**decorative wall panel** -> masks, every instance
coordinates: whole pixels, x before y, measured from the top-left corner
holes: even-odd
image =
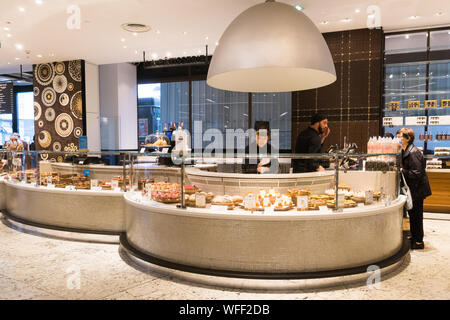
[[[340,32],[327,33],[323,34],[332,54],[336,70],[337,80],[332,84],[321,88],[304,91],[293,92],[292,103],[292,145],[295,146],[295,141],[298,133],[307,127],[310,123],[311,116],[316,112],[320,112],[328,116],[331,133],[324,143],[323,152],[331,145],[337,144],[342,148],[345,136],[347,142],[355,142],[358,146],[360,152],[366,152],[366,144],[370,136],[379,135],[379,124],[382,95],[381,89],[382,75],[382,69],[383,31],[376,29],[360,29]]]
[[[85,125],[84,112],[85,108],[84,95],[84,60],[74,60],[72,61],[57,62],[33,65],[34,81],[34,104],[36,143],[36,150],[57,151],[74,151],[78,150],[78,137],[82,135],[85,130]],[[63,159],[57,156],[50,155],[51,158],[57,161],[61,161]],[[42,155],[44,159],[48,155]]]

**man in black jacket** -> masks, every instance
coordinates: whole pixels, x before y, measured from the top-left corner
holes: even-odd
[[[327,116],[317,113],[312,116],[310,126],[299,134],[296,140],[295,153],[299,154],[316,153],[321,153],[323,143],[330,133],[327,121]],[[293,159],[292,164],[294,173],[308,172],[321,171],[325,170],[322,161],[318,159]]]
[[[407,212],[410,216],[411,244],[411,249],[424,249],[423,237],[424,235],[423,228],[423,205],[424,199],[432,194],[428,178],[426,172],[426,162],[421,151],[413,144],[414,138],[414,131],[408,127],[401,130],[402,138],[402,168],[401,170],[405,178],[407,184],[410,190],[413,202],[413,208]]]

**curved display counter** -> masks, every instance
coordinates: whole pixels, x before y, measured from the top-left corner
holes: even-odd
[[[380,203],[368,206],[346,209],[342,212],[322,211],[291,212],[266,214],[262,213],[251,213],[241,210],[237,212],[227,213],[226,209],[199,209],[195,208],[179,209],[173,206],[140,199],[139,195],[127,193],[125,197],[126,203],[126,241],[134,248],[146,255],[172,263],[206,269],[243,272],[283,273],[316,272],[351,268],[378,262],[395,255],[402,248],[402,220],[405,197],[401,196],[388,205]]]
[[[71,190],[32,186],[32,185],[18,182],[4,181],[5,195],[6,201],[5,206],[7,214],[15,218],[49,227],[61,228],[69,230],[99,233],[106,233],[117,234],[123,231],[125,226],[123,192],[107,191],[75,190]]]
[[[4,209],[6,204],[6,194],[4,180],[3,178],[0,178],[0,210]]]

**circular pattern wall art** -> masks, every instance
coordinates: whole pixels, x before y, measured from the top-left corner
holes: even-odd
[[[72,60],[74,61],[69,61],[68,67],[69,73],[72,79],[78,82],[81,82],[81,61],[79,60]]]
[[[57,62],[59,63],[56,63],[55,68],[56,73],[60,75],[63,74],[64,74],[65,70],[65,64],[61,62]]]
[[[58,116],[55,121],[55,128],[56,132],[59,136],[64,138],[69,136],[72,133],[74,126],[73,120],[68,113],[63,113],[59,115]]]
[[[68,83],[67,87],[68,91],[71,91],[69,92],[73,91],[74,87],[74,84],[72,83]]]
[[[42,92],[42,103],[46,106],[48,107],[53,106],[56,101],[56,93],[54,89],[50,87],[46,87]]]
[[[80,127],[76,127],[74,130],[74,134],[75,138],[79,138],[81,135],[82,137],[83,131]]]
[[[40,64],[36,66],[35,71],[35,78],[38,83],[43,86],[49,85],[53,80],[54,75],[55,71],[52,64],[48,63],[46,64]]]
[[[34,102],[34,117],[35,121],[39,120],[40,116],[41,118],[42,113],[42,109],[39,103],[38,102]]]
[[[33,92],[34,92],[34,96],[38,96],[40,92],[40,91],[39,87],[34,87]]]
[[[47,153],[45,154],[41,154],[40,156],[42,160],[47,160],[48,158],[48,154]]]
[[[59,98],[59,102],[61,105],[62,106],[66,106],[68,105],[70,101],[69,97],[66,93],[62,93],[64,94],[61,94]]]
[[[72,96],[70,104],[70,109],[73,115],[76,119],[82,120],[82,114],[83,116],[82,109],[82,95],[81,91],[78,91]]]
[[[64,93],[62,92],[66,91],[67,85],[67,78],[63,75],[57,75],[56,77],[55,75],[53,82],[53,86],[54,90],[58,93]]]
[[[48,148],[51,144],[52,139],[51,138],[50,132],[44,130],[40,132],[38,136],[38,141],[39,145],[43,148]]]
[[[53,151],[57,152],[61,151],[62,147],[61,143],[59,142],[55,142],[53,145]]]
[[[54,109],[52,108],[47,108],[45,112],[45,119],[49,122],[53,121],[55,119],[56,115],[56,113]]]
[[[38,127],[41,128],[45,125],[44,124],[43,120],[39,120],[38,123]]]

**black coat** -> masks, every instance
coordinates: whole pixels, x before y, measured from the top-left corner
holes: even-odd
[[[424,199],[432,194],[428,178],[426,172],[426,163],[422,153],[419,149],[412,144],[409,144],[405,150],[402,150],[402,170],[405,177],[406,182],[410,189],[413,200],[417,200]]]

